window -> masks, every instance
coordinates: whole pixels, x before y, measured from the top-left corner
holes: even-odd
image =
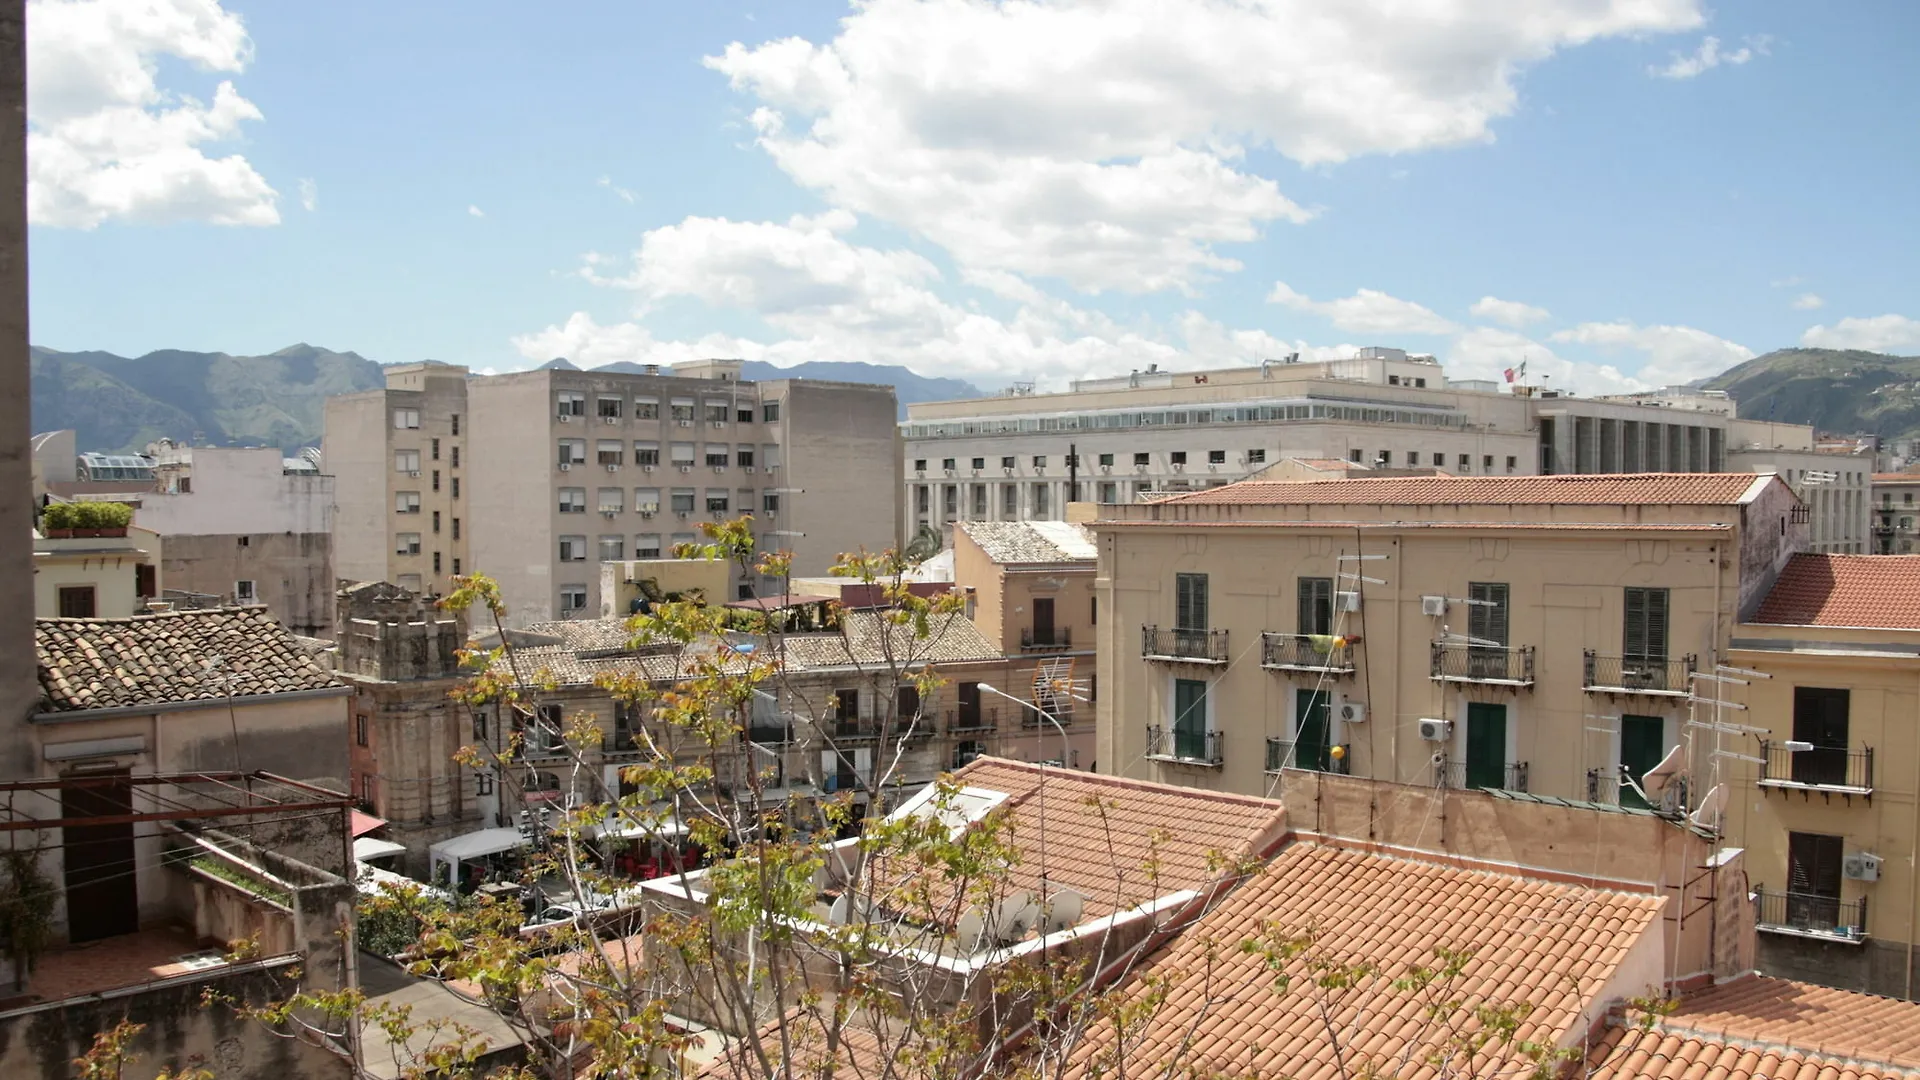
[[[1792,778],[1795,783],[1839,785],[1847,783],[1850,695],[1849,690],[1796,686],[1794,692],[1793,740],[1811,744],[1812,749],[1792,753]]]
[[[1033,484],[1031,498],[1032,512],[1035,517],[1040,517],[1050,513],[1049,501],[1050,491],[1049,486],[1044,483]]]
[[[438,551],[432,552],[432,562],[434,575],[438,575],[442,573],[442,553]]]
[[[584,464],[586,459],[586,444],[584,439],[563,439],[558,441],[558,462],[562,465],[577,465]]]
[[[1517,457],[1512,455],[1506,456],[1506,471],[1511,474],[1517,471]]]
[[[1001,459],[1001,467],[1004,469],[1012,469],[1016,467],[1016,458],[1013,456],[1003,456]]]
[[[452,561],[452,574],[459,577],[462,573],[461,559],[456,557]]]
[[[984,518],[988,511],[988,493],[985,485],[973,485],[972,490],[970,512],[973,517],[977,519]]]
[[[954,485],[944,485],[942,489],[943,493],[943,503],[945,515],[949,517],[957,516],[958,510],[958,488]]]
[[[460,449],[457,445],[450,448],[450,467],[457,468],[460,466]]]
[[[366,713],[356,714],[355,720],[356,728],[356,744],[366,748],[369,744],[369,718]]]
[[[441,490],[441,475],[440,470],[436,469],[431,471],[431,490],[436,491]]]
[[[1508,642],[1509,624],[1509,586],[1505,583],[1470,582],[1468,592],[1469,605],[1468,622],[1468,635],[1471,640],[1493,643],[1488,645],[1468,644],[1468,672],[1471,677],[1484,679],[1504,679],[1508,677],[1508,655],[1505,648]]]
[[[976,457],[971,459],[970,466],[972,470],[979,471],[985,468],[985,457]]]
[[[1841,923],[1840,901],[1843,876],[1844,836],[1837,835],[1788,832],[1786,917],[1788,925],[1829,931]]]
[[[1187,463],[1187,453],[1184,451],[1175,451],[1169,453],[1169,460],[1172,465],[1183,465]]]
[[[1100,466],[1109,467],[1114,464],[1115,455],[1111,453],[1102,453],[1097,456],[1097,462]]]
[[[431,521],[431,531],[435,534],[441,533],[441,512],[437,510],[432,512]]]
[[[618,513],[623,510],[624,494],[624,488],[608,488],[604,487],[597,490],[597,507],[600,512],[605,513],[609,512]]]
[[[1414,451],[1409,451],[1405,453],[1407,467],[1418,467],[1419,463],[1419,453]]]
[[[404,589],[417,594],[421,591],[422,580],[420,574],[401,574],[396,577],[395,584]]]
[[[1434,468],[1443,468],[1445,464],[1445,454],[1437,452],[1431,455],[1431,463]]]
[[[152,563],[135,565],[135,592],[137,598],[150,598],[158,595],[157,582],[157,569]]]
[[[461,523],[459,518],[453,518],[451,521],[451,535],[453,539],[457,540],[461,538]]]
[[[1248,464],[1263,464],[1266,460],[1266,453],[1264,448],[1254,448],[1248,450],[1246,455]]]
[[[459,414],[450,414],[451,432],[452,435],[457,436],[460,434],[460,418]]]
[[[453,476],[450,480],[450,497],[457,500],[460,496],[460,478]]]
[[[729,508],[729,492],[725,489],[706,489],[705,496],[705,507],[710,512],[727,512]]]
[[[414,450],[396,450],[394,457],[395,471],[417,476],[420,470],[420,455],[418,449]]]
[[[927,467],[927,459],[915,459],[913,465],[914,470],[918,472],[924,472]]]
[[[776,401],[762,403],[762,414],[763,422],[768,423],[780,422],[781,416],[781,403]]]
[[[956,459],[952,458],[946,458],[942,460],[942,469],[951,472],[955,470],[956,466]]]
[[[601,535],[598,539],[599,561],[604,562],[621,560],[624,556],[624,535]]]
[[[1334,579],[1322,577],[1300,577],[1297,586],[1298,622],[1298,633],[1305,635],[1331,635],[1334,620],[1333,607]]]
[[[393,425],[395,429],[408,430],[420,428],[420,413],[418,409],[394,409],[393,414]]]
[[[1484,455],[1482,462],[1483,470],[1490,472],[1494,467],[1494,455]]]
[[[695,417],[695,407],[692,398],[674,398],[669,401],[670,418],[678,424],[691,424]]]
[[[634,399],[633,414],[635,419],[644,420],[657,420],[659,416],[659,403],[656,397],[637,397]]]
[[[603,466],[617,466],[623,462],[625,454],[625,445],[622,441],[614,440],[601,440],[596,443],[596,463]]]
[[[558,509],[560,513],[584,513],[586,508],[586,493],[584,488],[560,488],[558,494]]]
[[[731,411],[729,404],[723,401],[718,402],[709,400],[705,404],[705,417],[708,422],[723,424],[728,421]]]
[[[570,615],[585,610],[587,603],[587,588],[583,585],[564,585],[559,589],[560,611],[563,616]]]
[[[1015,484],[1002,484],[1001,488],[1002,494],[1002,503],[1001,516],[1005,519],[1015,519],[1018,515],[1018,490]]]
[[[657,442],[651,441],[635,441],[634,446],[635,464],[644,467],[653,467],[659,465],[659,447]]]
[[[737,448],[735,453],[737,465],[743,468],[752,467],[755,463],[755,450],[749,446],[742,446]]]
[[[1208,453],[1208,463],[1213,465],[1226,464],[1226,452],[1223,450],[1210,450]]]
[[[659,558],[661,554],[661,539],[660,534],[638,534],[635,540],[635,557],[641,559],[650,559]]]
[[[694,510],[695,491],[691,488],[675,488],[670,492],[671,504],[671,509],[678,513],[690,513]]]
[[[418,555],[421,551],[421,535],[417,533],[401,533],[396,535],[396,554],[403,555]]]
[[[616,420],[622,417],[624,400],[620,397],[598,396],[596,400],[596,411],[598,416],[603,419],[612,419]]]
[[[705,448],[705,461],[708,466],[719,468],[725,468],[729,463],[729,448],[723,444],[717,446],[708,444]]]
[[[1652,674],[1646,670],[1654,664],[1664,664],[1668,654],[1669,590],[1662,588],[1626,588],[1624,592],[1625,612],[1623,643],[1623,655],[1627,668],[1639,667],[1639,675]],[[1629,671],[1624,677],[1633,678],[1637,672]],[[1684,687],[1660,687],[1678,690]]]
[[[420,493],[403,491],[395,494],[395,513],[416,514],[420,512]]]
[[[769,491],[762,493],[762,507],[763,511],[770,514],[777,513],[780,508],[780,496],[778,492]]]
[[[1205,680],[1175,679],[1174,683],[1173,722],[1174,753],[1177,757],[1194,760],[1205,760],[1209,705],[1207,691],[1208,685]]]
[[[755,414],[754,409],[750,406],[745,406],[736,409],[735,416],[736,423],[745,424],[753,423]]]
[[[495,782],[493,774],[487,770],[477,770],[474,774],[474,792],[477,797],[490,796],[494,794],[495,788]]]
[[[1471,471],[1471,455],[1463,454],[1458,455],[1458,468],[1461,473],[1468,473]]]
[[[586,407],[586,399],[584,393],[565,391],[557,393],[556,404],[556,415],[561,418],[581,417],[585,415]]]
[[[1036,455],[1031,458],[1033,468],[1038,469],[1046,468],[1048,458],[1044,455]]]
[[[1205,630],[1209,628],[1208,615],[1208,578],[1206,574],[1180,573],[1176,575],[1176,600],[1175,629],[1180,630]]]
[[[694,443],[689,442],[675,442],[670,445],[670,455],[672,464],[679,466],[691,466],[696,460]]]
[[[634,507],[636,511],[643,513],[656,513],[660,508],[660,490],[656,488],[635,488],[634,493]]]
[[[1118,484],[1110,481],[1098,483],[1097,492],[1097,501],[1102,504],[1112,504],[1118,502]]]
[[[430,439],[430,454],[431,460],[441,460],[440,441],[438,437]]]
[[[559,562],[583,562],[586,558],[586,538],[582,536],[561,536],[559,540]]]
[[[1146,467],[1150,465],[1150,453],[1144,452],[1136,452],[1133,456],[1133,463],[1135,467]]]
[[[65,618],[96,618],[96,595],[95,586],[63,586],[58,589],[58,608],[59,616]]]

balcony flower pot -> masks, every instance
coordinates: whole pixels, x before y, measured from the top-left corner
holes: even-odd
[[[52,529],[45,530],[44,535],[50,539],[118,538],[126,538],[128,530],[125,526],[119,527],[107,527]]]

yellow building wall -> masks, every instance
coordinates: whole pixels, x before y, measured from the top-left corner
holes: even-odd
[[[34,539],[34,563],[35,617],[58,617],[59,611],[58,595],[61,587],[91,586],[95,589],[96,618],[130,617],[141,603],[136,594],[136,566],[149,564],[159,567],[162,539],[151,531],[130,527],[126,538]],[[162,587],[156,573],[156,590]]]

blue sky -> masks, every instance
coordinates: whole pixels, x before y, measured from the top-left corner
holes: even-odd
[[[1522,359],[1556,383],[1594,392],[1697,378],[1769,349],[1801,343],[1920,352],[1913,175],[1920,169],[1920,80],[1906,52],[1920,36],[1920,7],[1907,3],[1702,5],[1694,0],[1431,0],[1418,24],[1354,0],[1131,0],[1004,5],[978,0],[734,3],[256,3],[243,0],[30,0],[33,340],[56,349],[266,351],[302,340],[392,363],[429,357],[503,371],[564,354],[585,365],[706,355],[867,360],[983,382],[1222,364],[1384,343],[1438,354],[1461,375],[1487,376]]]

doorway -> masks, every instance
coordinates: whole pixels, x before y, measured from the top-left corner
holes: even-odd
[[[1625,781],[1629,776],[1637,783],[1663,759],[1665,752],[1664,719],[1660,717],[1635,715],[1622,715],[1621,720],[1619,757],[1620,782],[1618,796],[1618,805],[1645,809],[1648,803]]]
[[[138,900],[133,823],[121,822],[69,826],[63,829],[65,893],[70,941],[77,943],[132,933],[139,929]],[[130,772],[120,771],[111,773],[83,774],[89,785],[61,788],[62,818],[130,816],[133,812]]]
[[[1330,745],[1330,695],[1327,691],[1296,690],[1296,734],[1293,765],[1297,768],[1328,772]]]
[[[1474,789],[1506,789],[1507,706],[1500,704],[1473,702],[1468,704],[1464,786]]]

